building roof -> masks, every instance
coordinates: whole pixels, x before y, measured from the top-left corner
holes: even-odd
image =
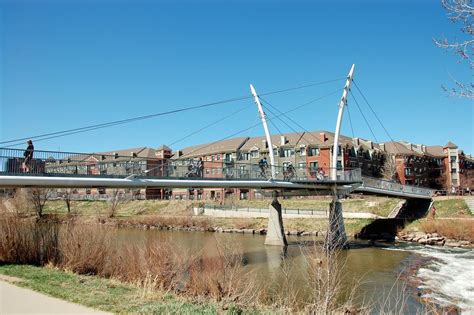
[[[446,153],[444,151],[444,150],[443,146],[437,145],[433,146],[426,146],[426,152],[430,155],[436,157],[442,157],[446,156]]]
[[[312,145],[321,145],[324,143],[319,140],[318,135],[313,132],[304,132],[298,133],[289,133],[274,135],[271,136],[272,145],[275,147],[295,147],[299,145],[305,146]],[[259,137],[255,137],[249,138],[247,142],[242,146],[241,151],[249,151],[255,148],[261,151],[268,151],[266,137],[263,136]],[[282,142],[282,137],[284,137],[284,145]]]
[[[451,149],[457,149],[458,147],[458,146],[450,141],[443,147]]]
[[[226,153],[233,152],[237,150],[247,141],[248,137],[241,137],[225,140],[212,142],[210,143],[187,147],[180,150],[182,154],[179,157],[176,153],[172,158],[174,159],[181,158],[179,159],[188,158],[194,158],[199,156],[215,154],[220,153]]]
[[[384,151],[390,154],[394,154],[394,155],[398,154],[403,155],[422,155],[422,153],[415,151],[410,143],[403,142],[397,141],[391,141],[389,142],[385,142],[384,145]]]
[[[164,145],[162,145],[155,150],[159,151],[171,151],[173,150],[169,147],[163,144]]]

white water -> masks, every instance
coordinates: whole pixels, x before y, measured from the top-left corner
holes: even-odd
[[[474,314],[474,250],[467,249],[427,246],[411,245],[395,248],[397,249],[411,251],[427,257],[432,257],[433,259],[429,264],[419,269],[416,275],[423,281],[420,287],[425,293],[421,296],[432,299],[442,305],[447,305],[452,304],[456,305],[461,309],[463,314]]]

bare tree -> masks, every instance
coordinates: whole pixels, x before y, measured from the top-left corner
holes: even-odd
[[[69,188],[63,190],[63,200],[65,201],[67,208],[67,213],[70,214],[71,212],[71,199],[73,194],[73,190]]]
[[[110,218],[114,217],[121,204],[124,200],[123,196],[120,194],[118,189],[113,189],[110,196],[108,200],[109,206],[109,218]]]
[[[449,40],[446,38],[434,39],[436,45],[441,48],[451,51],[460,57],[459,62],[465,61],[469,63],[470,69],[474,69],[474,41],[473,37],[474,33],[473,21],[474,13],[474,8],[471,0],[441,0],[442,5],[447,10],[448,19],[455,23],[459,23],[462,25],[460,29],[462,34],[462,38],[457,38],[453,40]],[[449,89],[443,86],[443,89],[450,93],[452,95],[474,99],[474,85],[472,82],[468,83],[463,83],[453,78],[455,86],[453,88]]]
[[[395,157],[393,154],[387,154],[383,164],[382,173],[383,178],[387,180],[394,180],[396,179],[397,171],[397,167]]]
[[[39,188],[32,188],[30,191],[29,198],[34,208],[36,214],[39,219],[43,216],[43,212],[46,201],[50,198],[52,191],[51,189]]]

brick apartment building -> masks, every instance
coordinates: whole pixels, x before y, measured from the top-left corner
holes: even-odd
[[[230,172],[236,171],[242,179],[247,174],[258,174],[258,161],[265,157],[270,164],[269,147],[265,137],[248,137],[244,138],[238,138],[185,148],[176,152],[171,159],[172,163],[177,166],[187,164],[186,160],[202,160],[205,172],[201,175],[205,178],[226,178]],[[303,178],[308,176],[316,178],[317,173],[322,171],[325,177],[330,174],[334,133],[326,131],[315,131],[313,132],[290,133],[279,135],[272,135],[272,140],[275,162],[279,172],[283,172],[290,163],[294,166],[296,171],[295,176]],[[338,170],[361,168],[364,175],[379,177],[384,159],[384,154],[378,145],[366,140],[341,136],[338,154]],[[261,196],[258,191],[245,189],[213,189],[196,190],[190,189],[173,189],[173,199],[212,199],[222,201],[226,198],[252,199]]]
[[[269,154],[270,150],[265,137],[242,137],[184,148],[173,153],[169,147],[163,146],[156,149],[145,147],[75,156],[69,160],[47,160],[44,167],[50,171],[55,169],[59,172],[66,173],[114,175],[128,173],[145,174],[149,176],[166,177],[171,172],[175,175],[187,177],[186,169],[200,160],[203,167],[200,177],[220,179],[232,178],[236,173],[241,178],[254,177],[259,174],[258,161],[265,156],[270,164]],[[404,184],[446,190],[450,192],[459,192],[467,187],[474,190],[474,160],[471,155],[467,155],[454,144],[450,142],[443,146],[428,146],[399,141],[378,144],[368,140],[341,135],[339,141],[337,168],[343,170],[360,168],[364,176],[382,177],[389,161],[393,161],[395,167],[392,179]],[[291,133],[271,136],[276,165],[279,172],[283,172],[290,162],[295,168],[295,176],[303,178],[307,176],[315,178],[317,174],[322,172],[325,176],[329,176],[332,163],[334,133],[326,131],[315,131],[311,132]],[[262,196],[258,190],[217,188],[199,189],[151,189],[134,190],[123,190],[122,194],[130,194],[149,199],[205,199],[223,202],[232,198],[245,199],[254,199]],[[82,194],[87,196],[106,195],[105,189],[98,188],[87,190]]]
[[[450,142],[444,146],[428,146],[399,141],[378,144],[368,140],[341,135],[339,140],[340,144],[338,151],[337,168],[343,170],[360,168],[364,176],[383,177],[388,160],[393,160],[395,165],[394,173],[392,179],[403,184],[447,190],[451,192],[457,192],[467,187],[474,190],[474,159],[462,151],[454,144]],[[172,159],[173,163],[183,163],[187,159],[203,159],[204,169],[209,168],[202,176],[206,178],[225,178],[233,170],[238,170],[239,174],[251,173],[255,175],[259,160],[265,156],[269,162],[269,148],[265,137],[243,137],[185,148],[176,152]],[[276,165],[281,172],[291,162],[296,169],[296,177],[309,176],[315,178],[317,173],[322,170],[325,175],[329,175],[332,164],[334,133],[326,131],[315,131],[311,132],[291,133],[271,136]],[[212,199],[222,201],[226,198],[252,199],[261,196],[258,191],[242,189],[212,189],[190,190],[173,190],[173,198],[180,199]]]
[[[72,155],[60,159],[48,158],[45,163],[45,169],[47,173],[77,174],[82,175],[101,175],[118,176],[124,174],[146,174],[150,176],[162,177],[166,175],[166,162],[172,157],[172,152],[170,148],[164,145],[157,149],[145,147],[140,147],[99,153]],[[156,199],[165,199],[171,197],[171,190],[151,188],[133,190],[131,189],[122,189],[118,192],[123,195],[129,195],[135,198]],[[108,192],[105,188],[96,188],[92,189],[78,189],[73,192],[76,198],[90,198],[106,196]]]
[[[467,188],[471,190],[474,188],[474,160],[471,155],[467,155],[454,144],[450,142],[443,146],[434,146],[418,145],[406,142],[388,142],[379,145],[386,154],[395,158],[396,164],[396,176],[399,182],[403,184],[427,187],[435,189],[445,190],[452,193],[455,193]]]

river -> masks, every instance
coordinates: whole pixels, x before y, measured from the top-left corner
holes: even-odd
[[[425,310],[422,299],[426,298],[440,305],[456,305],[466,314],[474,313],[474,251],[465,249],[452,249],[402,244],[382,244],[375,247],[355,242],[352,249],[345,251],[339,259],[343,261],[344,285],[348,293],[355,282],[357,285],[355,301],[367,301],[384,307],[386,312],[390,312],[399,303],[404,303],[405,311],[409,313],[419,313]],[[285,253],[278,247],[264,246],[264,236],[257,235],[217,233],[167,231],[131,229],[119,229],[118,240],[138,242],[147,238],[171,238],[181,249],[191,253],[201,252],[206,255],[217,255],[219,244],[231,244],[241,250],[248,270],[254,273],[258,280],[270,285],[278,285],[282,280],[282,271],[289,273],[294,286],[298,290],[298,284],[307,281],[307,277],[305,260],[308,256],[303,253],[321,242],[322,238],[302,237],[289,237],[289,245]]]

